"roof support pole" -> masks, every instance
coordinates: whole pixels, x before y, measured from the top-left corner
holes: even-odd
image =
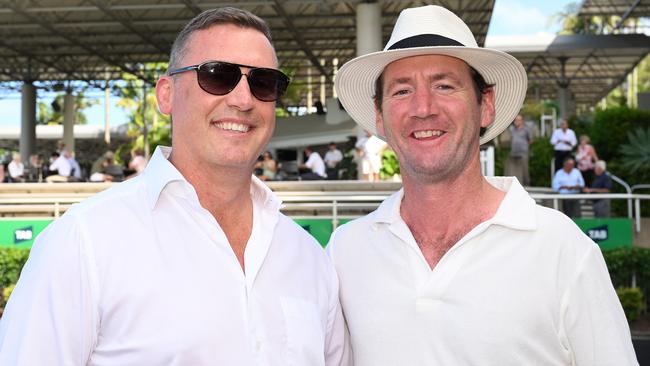
[[[557,96],[560,109],[560,119],[568,119],[569,115],[568,105],[570,96],[568,88],[571,80],[566,77],[565,67],[568,57],[561,56],[563,57],[557,57],[561,65],[560,75],[556,81],[558,88],[558,92]],[[552,127],[555,128],[555,126]]]
[[[21,125],[20,142],[19,147],[21,158],[23,162],[28,162],[31,154],[35,151],[36,133],[36,89],[31,81],[25,81],[22,87],[21,104]]]
[[[380,4],[376,3],[359,3],[357,6],[356,18],[357,56],[359,56],[373,52],[380,51],[382,48],[382,21]]]
[[[64,98],[64,109],[63,132],[63,141],[65,145],[65,150],[72,152],[76,151],[75,150],[74,128],[75,120],[75,98],[73,94],[71,89],[67,89]]]
[[[382,50],[382,21],[380,4],[375,2],[367,3],[362,3],[357,4],[356,15],[356,51],[358,56]],[[357,140],[366,135],[362,128],[358,126],[357,131]]]

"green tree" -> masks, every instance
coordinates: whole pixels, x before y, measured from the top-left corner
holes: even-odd
[[[121,97],[116,106],[126,110],[128,119],[128,129],[127,134],[132,140],[118,149],[118,156],[123,157],[132,150],[139,149],[147,153],[154,150],[157,145],[171,145],[171,122],[170,117],[159,112],[156,99],[154,86],[130,74],[124,74],[121,83],[114,85],[114,93]],[[148,80],[156,80],[167,70],[167,63],[151,63],[143,66]]]
[[[52,102],[49,104],[40,100],[37,104],[37,116],[36,120],[37,124],[43,124],[58,125],[63,124],[64,116],[64,99],[65,93],[61,93],[56,95]],[[86,98],[83,90],[75,94],[75,124],[87,124],[88,120],[84,112],[84,110],[99,103],[99,101]]]

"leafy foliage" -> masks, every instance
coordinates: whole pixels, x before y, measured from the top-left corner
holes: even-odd
[[[4,308],[5,307],[8,300],[16,285],[12,284],[2,289],[2,295],[0,299],[0,308]]]
[[[382,154],[381,158],[382,166],[380,170],[380,178],[383,180],[390,178],[397,174],[400,174],[400,167],[395,152],[391,150],[385,150]]]
[[[626,316],[628,322],[632,322],[637,319],[642,312],[645,308],[643,294],[640,289],[636,288],[632,288],[618,287],[616,291]]]
[[[627,132],[636,128],[650,127],[650,112],[624,107],[617,107],[597,111],[594,116],[594,120],[589,130],[592,143],[597,149],[598,154],[600,158],[608,162],[619,157],[620,151],[620,146],[627,142]]]
[[[533,142],[529,148],[530,153],[529,162],[529,172],[531,180],[531,185],[536,186],[542,186],[551,187],[551,182],[550,163],[554,156],[552,145],[549,142],[548,138],[544,137],[540,137],[533,140]]]
[[[617,288],[622,287],[633,287],[633,281],[643,294],[646,301],[650,292],[650,249],[637,247],[630,248],[622,248],[604,251],[603,255],[606,262],[613,285]]]
[[[9,285],[17,282],[21,270],[29,255],[29,251],[24,249],[12,248],[0,248],[0,289],[7,287]]]
[[[634,173],[642,171],[650,170],[650,128],[647,129],[639,128],[632,132],[628,132],[628,143],[621,146],[620,151],[623,156],[622,166]]]
[[[129,151],[136,149],[153,151],[158,144],[169,145],[171,142],[171,122],[170,117],[159,112],[154,87],[146,84],[141,80],[130,74],[123,74],[123,82],[115,85],[115,93],[121,97],[117,105],[126,111],[129,119],[127,135],[132,138],[131,142],[122,146],[118,149],[117,156],[122,157],[127,156]],[[167,70],[167,63],[151,63],[145,65],[145,72],[148,80],[155,80]],[[147,131],[147,142],[144,136]]]
[[[49,105],[41,100],[37,104],[37,109],[36,124],[52,124],[56,125],[63,124],[64,118],[64,100],[65,94],[63,93],[57,95]],[[83,91],[81,91],[74,95],[75,101],[75,124],[87,124],[88,120],[83,111],[88,108],[99,103],[99,100],[90,100],[86,98]]]

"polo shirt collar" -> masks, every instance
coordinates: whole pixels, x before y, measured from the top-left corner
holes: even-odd
[[[536,203],[516,179],[512,177],[486,177],[487,181],[496,188],[507,193],[506,194],[494,216],[485,223],[499,225],[518,230],[535,230],[537,226],[535,208]],[[403,188],[393,194],[383,202],[375,212],[373,222],[375,225],[384,224],[393,224],[402,220],[400,213],[400,208],[404,193]]]

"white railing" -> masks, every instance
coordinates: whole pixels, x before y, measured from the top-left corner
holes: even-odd
[[[285,191],[276,193],[283,202],[282,211],[289,216],[330,218],[334,227],[338,226],[340,219],[345,218],[354,218],[362,216],[378,207],[380,203],[390,195],[393,191],[368,191],[364,192],[350,191],[316,192],[312,191]],[[86,197],[82,194],[68,197],[0,197],[0,216],[43,217],[58,217],[73,204],[83,201]],[[641,201],[650,199],[650,194],[619,193],[597,194],[565,194],[532,192],[531,197],[537,201],[552,201],[551,208],[558,209],[560,200],[583,200],[600,199],[627,200],[633,203],[634,209],[629,218],[634,219],[636,232],[641,232]]]

